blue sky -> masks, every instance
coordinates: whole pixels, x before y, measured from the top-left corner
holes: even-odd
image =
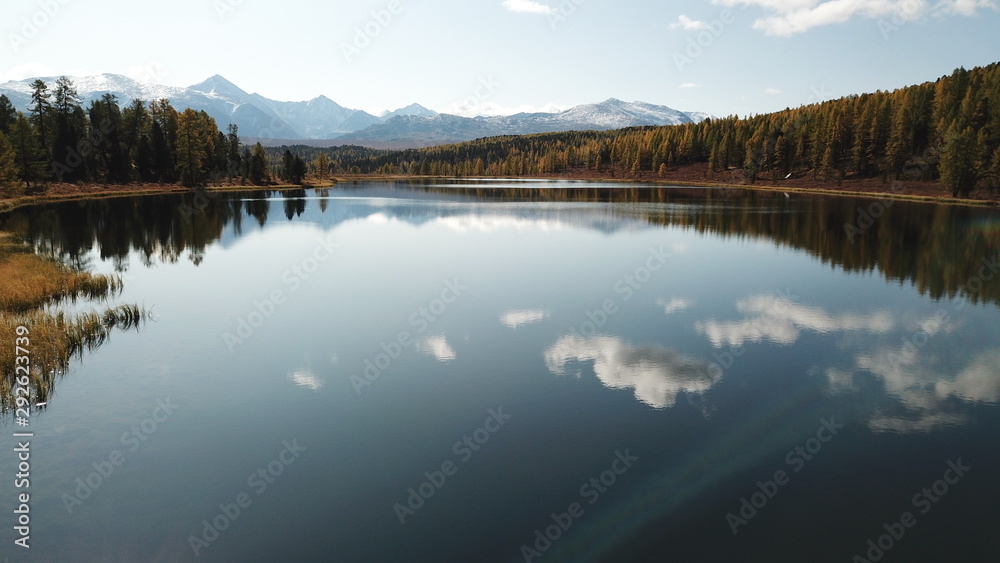
[[[466,114],[567,107],[611,98],[638,100],[719,115],[761,113],[829,98],[932,80],[960,66],[970,67],[1000,61],[1000,0],[686,0],[671,2],[644,0],[375,0],[352,1],[288,0],[280,3],[261,0],[185,0],[157,1],[5,0],[0,28],[0,82],[39,75],[117,73],[174,86],[192,85],[217,72],[248,91],[283,100],[304,100],[323,94],[345,106],[377,113],[416,102],[439,111]]]

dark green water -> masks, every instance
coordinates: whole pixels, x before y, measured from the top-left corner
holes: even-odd
[[[138,332],[118,333],[59,380],[48,406],[32,418],[31,552],[14,546],[16,446],[9,414],[0,457],[3,555],[13,561],[680,561],[993,561],[1000,555],[1000,409],[1000,215],[996,211],[900,203],[873,209],[873,200],[831,199],[736,191],[495,182],[472,185],[359,184],[326,191],[125,198],[32,207],[0,217],[0,228],[24,235],[42,251],[95,272],[124,271],[127,287],[118,300],[143,304],[157,316]]]

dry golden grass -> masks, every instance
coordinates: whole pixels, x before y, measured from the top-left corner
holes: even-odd
[[[56,261],[33,254],[25,245],[16,243],[9,233],[0,233],[0,310],[11,312],[27,311],[66,298],[100,299],[120,292],[123,284],[120,277],[99,275],[77,272]]]
[[[123,284],[120,277],[81,273],[53,260],[35,255],[24,245],[17,243],[9,233],[0,233],[0,373],[0,412],[6,413],[13,408],[18,353],[15,347],[18,326],[28,329],[26,347],[30,361],[30,382],[32,403],[48,401],[55,379],[67,370],[72,359],[105,343],[114,329],[137,329],[149,316],[136,305],[123,305],[107,309],[102,313],[90,312],[68,317],[62,312],[53,314],[43,310],[43,306],[65,299],[99,300],[120,293]]]

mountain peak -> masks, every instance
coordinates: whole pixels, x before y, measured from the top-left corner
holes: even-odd
[[[201,92],[208,94],[212,94],[244,97],[248,94],[237,86],[219,74],[215,74],[204,81],[189,87],[189,89]]]
[[[392,111],[386,111],[379,115],[379,118],[386,121],[399,116],[412,116],[424,118],[430,118],[438,116],[438,113],[423,106],[417,103],[413,103],[405,107]]]

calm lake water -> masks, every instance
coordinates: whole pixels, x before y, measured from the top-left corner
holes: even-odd
[[[127,288],[113,303],[140,303],[156,316],[138,331],[118,332],[58,381],[48,406],[31,420],[31,552],[13,546],[15,427],[8,413],[0,458],[3,555],[13,561],[305,561],[381,562],[650,561],[662,562],[995,561],[1000,555],[1000,256],[1000,214],[994,210],[726,190],[534,182],[355,184],[329,190],[154,196],[44,205],[0,216],[0,229],[24,234],[40,251],[96,272],[123,272]]]

